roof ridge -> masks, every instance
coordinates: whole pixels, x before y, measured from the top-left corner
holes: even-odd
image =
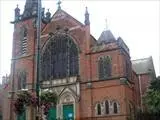
[[[148,56],[150,57],[140,58],[132,60],[130,61],[135,61],[142,60],[149,59],[153,56]]]

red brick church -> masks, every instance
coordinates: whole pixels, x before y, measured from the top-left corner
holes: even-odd
[[[40,58],[40,87],[41,91],[49,90],[55,93],[58,97],[57,103],[54,109],[54,113],[49,115],[53,118],[47,120],[53,120],[57,118],[72,120],[74,119],[79,120],[87,119],[106,120],[127,120],[130,118],[134,117],[135,113],[139,111],[141,107],[141,95],[138,75],[135,69],[132,69],[132,61],[131,61],[129,49],[121,37],[115,38],[110,30],[103,30],[98,40],[90,33],[90,26],[89,13],[86,7],[84,19],[84,23],[81,23],[64,10],[62,10],[60,4],[59,5],[57,11],[52,15],[48,10],[45,15],[43,8],[41,16],[42,20],[41,25]],[[12,95],[10,100],[11,104],[9,108],[11,112],[8,116],[14,120],[18,119],[17,115],[13,111],[13,103],[16,92],[26,88],[29,91],[34,91],[36,82],[36,47],[36,26],[37,4],[37,0],[26,0],[25,8],[22,15],[18,6],[15,10],[15,18],[14,23],[13,44],[11,74],[12,87],[11,91]],[[24,120],[35,120],[35,114],[33,109],[28,108],[23,119]],[[3,120],[11,120],[7,118]],[[152,63],[153,70],[155,70]]]

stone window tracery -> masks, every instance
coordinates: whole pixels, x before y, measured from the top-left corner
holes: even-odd
[[[42,52],[41,63],[41,78],[42,80],[59,79],[72,76],[77,76],[79,72],[79,66],[78,49],[76,45],[73,41],[68,35],[64,34],[59,34],[61,35],[56,35],[52,38],[50,40],[45,47],[44,51]]]
[[[95,107],[95,111],[96,115],[102,115],[106,116],[104,115],[118,114],[120,113],[120,105],[118,101],[116,100],[104,100],[106,101],[102,101],[102,105],[100,102],[97,103]]]

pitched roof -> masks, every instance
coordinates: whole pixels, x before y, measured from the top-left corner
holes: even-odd
[[[65,11],[61,9],[57,9],[57,11],[52,15],[51,20],[52,21],[56,19],[60,20],[58,19],[64,19],[64,17],[68,16],[70,18],[78,24],[78,25],[83,26],[84,24],[79,21],[72,16],[68,13]],[[48,26],[51,24],[46,24],[42,30],[42,34],[44,32],[47,27]]]
[[[55,19],[57,16],[58,14],[58,17],[62,16],[66,16],[64,15],[68,16],[76,22],[81,25],[85,25],[79,21],[72,16],[68,13],[65,11],[61,9],[58,9],[53,15],[51,19]]]
[[[106,30],[102,32],[98,40],[98,43],[103,43],[101,42],[107,43],[112,42],[116,40],[111,31],[110,30]]]
[[[152,57],[148,57],[148,58],[139,59],[135,60],[132,60],[132,67],[134,71],[138,74],[143,74],[152,72],[155,73],[153,62]]]

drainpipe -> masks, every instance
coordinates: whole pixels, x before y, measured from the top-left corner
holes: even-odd
[[[38,9],[37,24],[37,29],[36,27],[37,31],[37,35],[36,48],[36,67],[35,65],[36,73],[36,94],[38,99],[37,104],[38,104],[37,107],[36,116],[36,120],[40,120],[40,100],[39,96],[40,86],[39,82],[40,80],[39,81],[40,77],[40,44],[41,30],[41,0],[38,0]]]
[[[140,97],[140,106],[143,113],[142,99],[142,91],[141,78],[140,73],[138,76],[139,85]]]

